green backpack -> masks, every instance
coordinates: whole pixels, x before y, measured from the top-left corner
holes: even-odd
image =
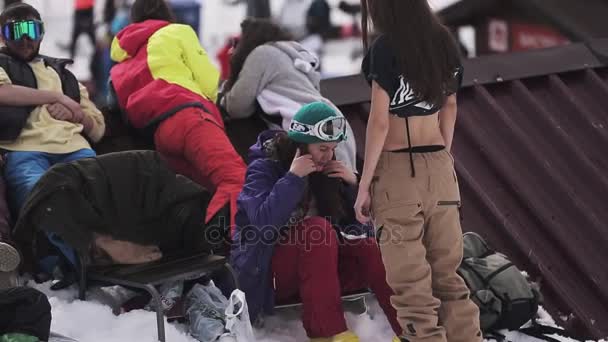
[[[482,237],[474,233],[465,233],[463,237],[464,251],[463,260],[458,270],[459,275],[464,279],[471,293],[471,298],[480,309],[480,323],[483,333],[490,333],[501,329],[516,330],[529,321],[535,318],[541,298],[540,293],[535,285],[528,281],[518,268],[504,255],[489,248],[487,244]]]

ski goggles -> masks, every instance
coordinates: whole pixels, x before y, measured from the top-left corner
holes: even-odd
[[[313,125],[302,123],[292,119],[290,126],[290,131],[299,133],[305,135],[313,136],[324,141],[333,142],[335,141],[346,140],[346,120],[342,117],[330,117],[320,121]]]
[[[34,41],[41,40],[44,34],[44,25],[41,21],[37,20],[22,20],[18,21],[12,21],[7,23],[2,26],[2,34],[5,39],[9,41],[15,41],[20,40],[26,37]]]

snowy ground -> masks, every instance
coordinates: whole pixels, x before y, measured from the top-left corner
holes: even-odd
[[[94,290],[87,302],[76,300],[76,290],[50,291],[49,284],[34,285],[49,296],[53,309],[52,331],[77,339],[82,342],[105,342],[156,341],[156,329],[155,316],[152,312],[136,311],[118,316],[114,315],[112,309],[117,307],[128,295],[128,291],[118,288],[113,288]],[[212,56],[228,35],[238,32],[240,22],[244,14],[244,6],[226,7],[223,0],[207,0],[202,9],[203,16],[201,33],[203,44]],[[57,43],[66,44],[70,38],[72,0],[26,0],[40,10],[47,25],[47,33],[42,49],[42,53],[58,57],[67,56],[67,52],[60,49]],[[391,338],[390,327],[374,298],[368,298],[368,311],[361,314],[347,312],[347,320],[350,328],[360,336],[362,342],[388,342]],[[255,332],[259,341],[296,342],[307,340],[297,309],[290,309],[268,319],[264,329]],[[328,45],[324,65],[335,75],[344,75],[358,72],[360,60],[351,60],[349,53],[360,44],[354,39]],[[89,78],[87,58],[90,54],[92,47],[83,35],[80,39],[76,64],[73,69],[79,78],[84,80]],[[171,342],[195,342],[186,334],[184,326],[167,325],[167,340]],[[531,342],[536,340],[513,333],[507,333],[508,340],[514,342]],[[429,0],[437,9],[457,0]],[[554,321],[542,309],[539,313],[544,323],[552,325]],[[334,19],[340,22],[347,22],[350,18],[336,13]],[[280,7],[282,0],[275,0],[272,7],[276,11]],[[338,0],[329,0],[333,5],[337,4]],[[574,341],[569,339],[557,338],[561,341]]]
[[[101,289],[92,289],[89,293],[89,301],[85,302],[76,299],[77,292],[74,288],[55,292],[49,289],[50,284],[33,285],[49,296],[52,307],[52,328],[53,332],[76,339],[81,342],[101,342],[156,341],[156,320],[155,313],[139,310],[117,316],[112,311],[130,296],[130,292],[119,287],[113,287]],[[355,306],[351,311],[346,313],[348,326],[359,336],[362,342],[390,342],[392,337],[390,327],[377,302],[372,298],[367,298],[368,310],[364,313],[359,306]],[[255,330],[257,340],[263,342],[303,342],[308,340],[299,317],[299,309],[288,309],[279,312],[277,316],[267,318],[264,330]],[[178,324],[166,324],[167,342],[197,342],[192,337],[188,336],[186,327]],[[504,332],[509,342],[535,342],[539,340],[513,332]],[[554,321],[542,308],[539,312],[539,323],[555,326]],[[553,336],[563,342],[578,342],[571,339]]]

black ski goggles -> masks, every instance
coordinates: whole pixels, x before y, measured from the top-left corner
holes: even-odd
[[[17,21],[12,21],[2,25],[2,34],[6,41],[15,41],[20,40],[26,37],[34,41],[40,41],[44,35],[44,25],[42,21],[36,20],[21,20]]]

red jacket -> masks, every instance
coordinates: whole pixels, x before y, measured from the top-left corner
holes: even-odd
[[[236,199],[242,187],[246,167],[225,135],[224,126],[220,113],[215,104],[219,79],[219,72],[209,59],[199,42],[196,34],[190,26],[155,20],[148,20],[143,22],[129,25],[119,32],[112,44],[111,57],[117,64],[111,69],[111,78],[121,108],[126,111],[130,124],[139,129],[146,127],[151,121],[179,106],[192,102],[202,103],[207,109],[206,119],[214,122],[220,129],[214,125],[207,130],[198,127],[198,137],[193,140],[200,144],[206,144],[208,154],[186,164],[197,170],[200,177],[193,177],[198,183],[215,192],[207,210],[208,220],[226,204],[230,203],[232,217],[236,212]],[[162,136],[171,148],[184,149],[182,133],[188,128],[196,125],[197,116],[180,117],[176,116],[163,121],[155,133],[155,137]],[[163,151],[163,147],[157,143],[157,149],[164,155],[179,155],[179,151]],[[174,170],[178,168],[178,164],[170,164]],[[210,145],[208,139],[214,143]]]
[[[219,78],[219,72],[209,59],[206,52],[201,46],[196,34],[190,26],[157,20],[149,20],[129,25],[119,32],[112,43],[111,54],[112,60],[118,63],[111,69],[111,77],[120,105],[127,113],[130,123],[136,128],[143,128],[154,118],[180,105],[190,102],[216,101]],[[213,115],[217,125],[224,126],[220,115]]]

